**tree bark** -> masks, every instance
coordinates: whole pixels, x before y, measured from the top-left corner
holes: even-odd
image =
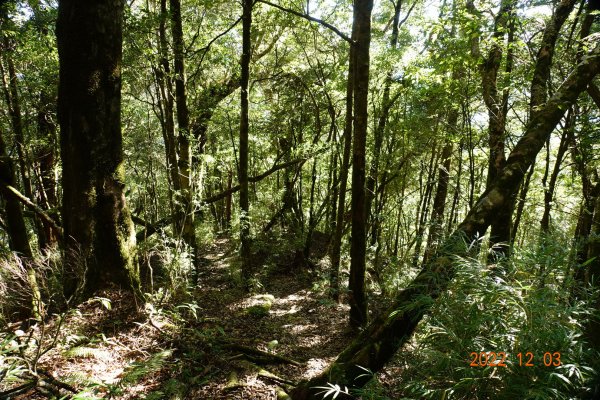
[[[402,291],[396,297],[391,307],[374,321],[349,345],[343,350],[334,363],[321,374],[311,380],[303,382],[294,389],[291,396],[295,400],[318,399],[320,390],[316,387],[331,383],[352,388],[363,387],[371,378],[372,374],[365,374],[364,367],[376,373],[391,359],[398,349],[408,341],[422,318],[439,295],[446,291],[455,274],[457,265],[452,258],[468,254],[468,244],[477,236],[482,236],[497,214],[516,193],[527,169],[529,168],[548,137],[563,116],[566,109],[573,105],[580,93],[585,90],[588,84],[600,71],[600,45],[596,45],[590,54],[584,58],[551,99],[533,115],[523,135],[510,154],[504,167],[493,183],[486,189],[464,220],[423,267],[417,277]]]
[[[198,250],[194,222],[194,207],[193,200],[194,188],[192,184],[190,133],[189,112],[187,102],[186,82],[185,77],[184,44],[180,0],[169,0],[174,57],[175,90],[176,110],[178,129],[177,145],[178,149],[178,174],[180,190],[177,200],[181,202],[183,214],[180,215],[179,223],[180,234],[184,241],[191,248],[193,264],[198,273]]]
[[[87,296],[98,289],[112,284],[137,291],[139,284],[137,268],[134,263],[135,237],[129,211],[126,203],[124,191],[125,184],[120,113],[121,87],[122,33],[124,3],[120,0],[99,0],[91,3],[74,0],[60,0],[56,30],[59,55],[59,90],[58,111],[61,134],[63,205],[62,211],[65,240],[65,263],[71,274],[86,268],[83,288]],[[75,294],[78,276],[71,276],[66,283],[66,297]]]
[[[356,0],[354,7],[353,36],[356,40],[355,45],[354,104],[354,128],[353,151],[352,188],[352,214],[351,261],[349,283],[350,324],[353,328],[364,325],[367,321],[367,302],[365,292],[366,253],[366,223],[367,215],[365,191],[366,165],[366,144],[368,121],[369,56],[371,31],[371,14],[373,6],[373,0]]]
[[[341,246],[344,230],[344,217],[346,209],[346,198],[347,180],[350,163],[350,156],[352,148],[353,106],[354,97],[355,53],[355,46],[351,44],[349,47],[348,64],[348,72],[346,88],[346,111],[343,135],[344,146],[342,156],[341,166],[339,174],[339,190],[336,220],[336,228],[333,237],[331,251],[330,255],[331,259],[330,279],[330,293],[334,301],[339,301],[340,283],[339,274],[340,270]]]
[[[240,233],[241,247],[240,252],[242,276],[246,284],[250,277],[251,259],[251,246],[249,208],[248,165],[248,158],[249,148],[248,144],[249,128],[249,107],[248,100],[249,78],[249,73],[251,49],[252,0],[242,0],[243,13],[242,16],[242,46],[241,69],[241,82],[240,80],[241,92],[240,96],[241,102],[240,129],[239,138],[239,166],[238,177],[240,188]]]

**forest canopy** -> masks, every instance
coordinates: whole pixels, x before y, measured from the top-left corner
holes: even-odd
[[[0,399],[185,399],[600,399],[600,69],[600,0],[89,0],[1,0],[0,17]]]

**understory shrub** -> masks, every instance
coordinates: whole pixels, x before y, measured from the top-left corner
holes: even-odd
[[[457,258],[458,272],[448,291],[439,298],[430,315],[423,320],[413,340],[413,347],[398,356],[403,372],[396,384],[406,399],[586,399],[598,370],[598,356],[587,343],[584,334],[585,324],[593,314],[592,301],[596,293],[590,290],[576,299],[570,295],[569,272],[569,254],[558,244],[545,240],[543,244],[515,253],[509,262],[507,273],[498,273],[498,266],[482,264],[480,260],[471,258]],[[496,352],[496,364],[504,359],[505,366],[489,366],[485,359],[492,363],[489,352]]]

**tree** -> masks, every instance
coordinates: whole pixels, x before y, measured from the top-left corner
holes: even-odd
[[[135,259],[135,237],[124,191],[125,183],[120,112],[121,106],[122,31],[124,4],[121,0],[99,0],[83,3],[76,0],[60,0],[56,27],[59,56],[59,77],[58,112],[61,131],[61,143],[63,201],[62,212],[65,240],[65,263],[73,273],[85,268],[85,277],[70,276],[66,289],[67,297],[76,294],[76,278],[84,278],[83,289],[86,295],[112,284],[135,291],[139,284]]]
[[[320,375],[299,385],[292,393],[293,400],[318,399],[319,388],[329,383],[352,388],[361,387],[369,381],[372,375],[365,373],[365,368],[373,372],[379,371],[391,358],[400,347],[408,341],[418,324],[440,293],[446,290],[456,271],[454,257],[466,254],[472,240],[483,235],[500,210],[512,201],[526,172],[534,161],[537,154],[566,111],[587,87],[589,83],[600,71],[600,45],[597,44],[569,76],[551,99],[533,114],[523,135],[511,152],[504,167],[492,184],[488,186],[461,224],[424,265],[417,277],[395,297],[393,304],[375,320],[349,345],[343,350],[335,361]],[[537,63],[545,63],[547,59],[545,52],[538,54]],[[556,25],[552,21],[547,29],[553,29]]]
[[[352,183],[352,221],[351,260],[349,284],[350,322],[351,326],[357,327],[367,323],[367,303],[365,291],[367,208],[365,193],[366,165],[366,145],[368,121],[369,56],[371,29],[371,14],[373,6],[373,0],[357,0],[354,6],[353,29],[353,38],[355,38],[354,71],[354,127]]]
[[[508,31],[508,38],[505,65],[505,73],[510,74],[513,62],[513,41],[515,25],[514,18],[515,1],[511,0],[503,0],[500,5],[500,9],[494,21],[494,32],[492,36],[492,44],[488,55],[482,61],[480,67],[482,82],[482,91],[484,102],[488,110],[488,144],[490,151],[487,173],[486,186],[492,183],[506,162],[505,148],[506,132],[506,120],[508,112],[508,89],[504,90],[502,98],[498,89],[498,77],[503,57],[502,41]],[[501,211],[501,216],[492,223],[490,235],[492,248],[496,244],[500,245],[494,248],[495,254],[490,252],[490,261],[498,255],[508,255],[513,233],[511,221],[515,200]]]
[[[250,277],[251,247],[249,207],[248,176],[248,156],[249,150],[248,146],[249,124],[248,89],[249,91],[249,72],[251,52],[251,36],[252,10],[253,0],[243,0],[242,29],[241,87],[241,99],[239,143],[239,165],[238,178],[240,186],[240,235],[241,245],[240,254],[242,262],[242,274],[244,281]]]
[[[177,161],[178,165],[179,192],[175,202],[181,203],[180,214],[176,228],[181,231],[181,236],[186,244],[191,248],[194,265],[198,268],[198,259],[196,237],[194,222],[192,173],[191,168],[190,121],[187,98],[185,71],[183,31],[181,13],[181,0],[170,0],[170,11],[172,26],[172,33],[174,57],[175,91],[176,112],[179,132],[177,143],[178,151]]]

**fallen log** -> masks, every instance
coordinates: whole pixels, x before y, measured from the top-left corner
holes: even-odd
[[[227,342],[223,344],[223,348],[236,351],[241,353],[247,358],[254,363],[262,365],[267,364],[287,364],[297,366],[302,366],[303,364],[295,360],[279,355],[262,351],[252,347],[242,345],[235,343]]]

